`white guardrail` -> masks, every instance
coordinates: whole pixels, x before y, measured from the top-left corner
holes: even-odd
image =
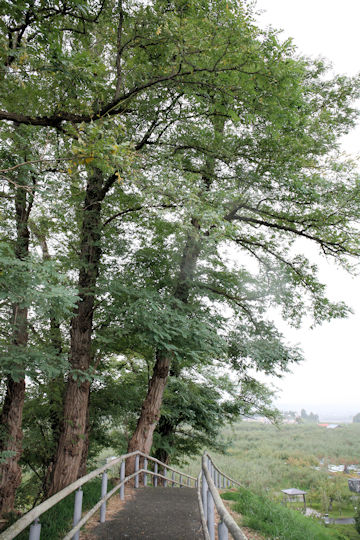
[[[164,487],[178,485],[186,487],[197,487],[197,479],[173,468],[150,456],[139,451],[135,451],[118,457],[101,467],[82,477],[34,508],[3,532],[0,536],[0,540],[12,540],[30,525],[29,540],[40,540],[41,530],[40,516],[75,491],[73,527],[62,540],[79,540],[80,529],[100,508],[100,523],[106,522],[106,501],[118,491],[121,499],[124,499],[124,487],[127,482],[134,478],[135,489],[139,487],[139,476],[143,474],[143,482],[146,487],[149,476],[153,477],[153,484],[156,488],[159,479],[162,479]],[[81,518],[83,492],[80,486],[102,474],[101,497],[97,504]],[[108,492],[107,487],[107,471],[117,465],[120,465],[120,482]],[[125,460],[135,456],[135,472],[125,478]],[[148,468],[149,460],[153,463],[153,471]],[[140,458],[143,458],[143,467],[140,469]],[[171,477],[167,475],[170,470]],[[159,473],[159,465],[162,471]]]
[[[218,540],[228,540],[229,532],[234,540],[247,540],[247,538],[230,514],[226,508],[219,494],[218,489],[224,489],[236,486],[240,486],[240,483],[234,480],[218,469],[209,455],[205,452],[202,458],[202,469],[198,477],[198,497],[201,517],[203,525],[205,540],[215,540],[215,507],[219,517],[218,530]]]
[[[218,540],[228,540],[229,531],[234,540],[248,540],[229,513],[221,500],[218,490],[241,485],[218,469],[214,464],[210,456],[205,452],[202,458],[202,467],[197,479],[173,468],[154,458],[139,451],[135,451],[115,458],[108,463],[77,480],[45,501],[34,508],[3,532],[0,536],[0,540],[11,540],[15,538],[30,525],[29,540],[40,540],[41,530],[40,516],[75,491],[73,527],[62,540],[79,540],[80,530],[93,515],[100,509],[100,523],[106,522],[106,501],[118,491],[122,500],[124,499],[124,492],[125,484],[134,478],[134,488],[139,488],[139,478],[142,474],[144,487],[148,482],[148,476],[152,477],[153,486],[157,487],[160,478],[164,487],[177,485],[187,487],[196,487],[204,536],[204,540],[215,540],[215,507],[219,517],[218,530]],[[101,493],[99,501],[82,517],[82,503],[83,495],[82,486],[102,474]],[[120,482],[109,491],[107,489],[108,478],[107,471],[116,466],[120,466]],[[135,457],[135,472],[125,478],[125,469],[126,459]],[[149,460],[152,464],[153,471],[148,468]],[[140,461],[142,457],[142,468],[140,468]]]

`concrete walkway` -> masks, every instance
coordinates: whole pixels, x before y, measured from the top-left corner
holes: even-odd
[[[121,511],[114,516],[110,521],[98,525],[91,531],[94,538],[101,540],[191,540],[204,540],[202,529],[196,489],[190,488],[158,488],[147,487],[136,490],[135,498],[127,502]]]

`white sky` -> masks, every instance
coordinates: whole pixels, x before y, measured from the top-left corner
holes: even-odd
[[[293,373],[274,383],[281,390],[277,404],[281,408],[285,407],[296,410],[302,407],[319,414],[324,418],[328,414],[347,414],[352,415],[360,411],[360,373],[359,350],[360,322],[360,277],[352,278],[334,265],[321,263],[320,274],[322,281],[328,285],[328,296],[334,300],[344,300],[352,307],[355,313],[347,319],[324,324],[311,331],[305,324],[298,332],[281,324],[281,329],[289,341],[301,344],[306,361],[292,369]],[[260,27],[270,26],[283,30],[282,38],[292,37],[300,52],[315,58],[321,56],[331,61],[335,72],[345,74],[353,75],[360,71],[360,0],[277,0],[257,0],[257,9],[266,11],[257,18]],[[356,154],[360,152],[360,127],[344,139],[343,147],[346,152]]]

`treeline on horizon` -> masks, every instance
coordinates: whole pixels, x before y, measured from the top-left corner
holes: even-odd
[[[23,471],[32,490],[22,500],[40,501],[77,479],[104,447],[121,453],[138,449],[168,462],[200,452],[203,447],[223,448],[216,435],[226,422],[257,413],[276,419],[277,413],[271,406],[272,392],[255,378],[257,372],[279,376],[303,358],[300,349],[288,344],[267,314],[269,307],[277,309],[288,322],[297,327],[306,315],[316,324],[348,314],[346,305],[330,301],[313,265],[295,242],[313,243],[321,254],[349,268],[359,257],[359,181],[356,164],[341,154],[338,140],[354,126],[358,115],[354,104],[359,95],[359,77],[330,76],[326,61],[303,58],[290,40],[282,41],[275,29],[259,30],[251,2],[187,0],[163,1],[70,0],[53,3],[25,1],[1,5],[0,159],[0,358],[2,404],[0,442],[0,515],[6,515],[23,502],[14,502]]]

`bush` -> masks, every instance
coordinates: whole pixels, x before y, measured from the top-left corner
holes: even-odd
[[[48,511],[40,517],[41,527],[41,538],[55,540],[59,540],[65,536],[72,527],[75,494],[73,493],[48,510]],[[83,486],[83,511],[89,510],[91,508],[99,501],[101,492],[101,479],[96,478]],[[29,537],[29,528],[17,536],[17,540],[27,540]]]
[[[360,534],[360,506],[358,506],[357,511],[355,517],[355,527],[356,531]]]
[[[264,534],[269,538],[275,538],[279,540],[345,540],[348,538],[335,530],[327,529],[322,523],[318,522],[311,518],[307,518],[298,512],[289,509],[262,496],[257,495],[242,487],[238,492],[225,493],[223,496],[224,499],[235,501],[234,510],[243,515],[243,525],[260,532]]]

